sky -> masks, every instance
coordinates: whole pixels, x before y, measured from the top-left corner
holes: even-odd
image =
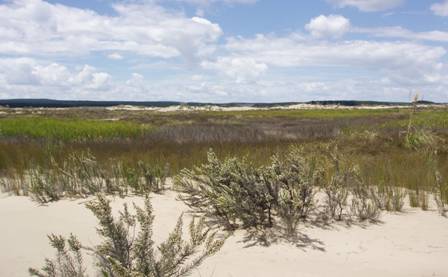
[[[167,0],[0,0],[0,98],[38,98],[92,100],[181,101],[208,102],[279,102],[321,100],[353,100],[410,101],[413,94],[419,93],[424,100],[448,102],[448,0]]]

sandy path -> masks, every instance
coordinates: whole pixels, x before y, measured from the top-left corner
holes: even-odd
[[[366,227],[354,226],[349,228],[342,226],[334,226],[329,230],[313,227],[301,228],[302,235],[309,238],[311,242],[303,242],[304,246],[297,247],[287,243],[274,244],[269,247],[253,246],[243,242],[244,232],[239,232],[229,238],[222,250],[215,256],[207,260],[192,276],[204,277],[251,276],[370,276],[374,277],[403,276],[448,276],[448,219],[443,218],[434,212],[425,212],[408,208],[405,214],[383,214],[382,219],[383,223]],[[54,233],[67,235],[71,232],[77,235],[83,243],[93,245],[98,239],[95,230],[96,220],[84,206],[82,200],[70,201],[61,201],[45,206],[40,206],[24,197],[0,197],[0,276],[27,276],[27,267],[42,265],[44,257],[52,257],[54,253],[48,244],[46,234]],[[152,202],[156,212],[155,233],[155,241],[164,240],[175,224],[178,217],[186,208],[182,203],[174,200],[174,194],[169,192],[164,195],[154,196]],[[122,203],[134,201],[141,203],[141,199],[135,198],[115,199],[113,204],[115,208],[121,207]],[[87,264],[92,263],[87,257]]]

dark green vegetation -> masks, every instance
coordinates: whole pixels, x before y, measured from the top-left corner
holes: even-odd
[[[114,218],[109,200],[102,195],[98,195],[96,200],[91,201],[86,205],[98,219],[99,223],[97,230],[102,239],[102,243],[92,248],[83,246],[73,234],[66,240],[63,236],[49,235],[50,244],[56,249],[57,254],[54,260],[46,259],[46,263],[41,271],[32,268],[28,270],[32,276],[51,277],[83,277],[88,276],[83,261],[83,249],[87,251],[96,258],[98,270],[102,276],[114,277],[131,277],[136,276],[159,277],[174,277],[187,276],[208,257],[216,253],[222,247],[224,240],[218,239],[215,233],[210,232],[203,220],[191,222],[189,226],[189,240],[184,240],[183,235],[183,222],[181,217],[166,241],[157,246],[152,238],[152,230],[154,219],[152,208],[149,198],[146,198],[144,209],[134,205],[135,214],[131,213],[126,205],[118,218]]]

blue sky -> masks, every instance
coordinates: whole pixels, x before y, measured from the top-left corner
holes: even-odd
[[[211,102],[270,102],[338,99],[408,101],[411,94],[418,92],[427,100],[448,102],[448,0],[318,0],[312,1],[278,0],[95,0],[7,0],[0,3],[0,98],[36,98],[114,100],[169,100]]]

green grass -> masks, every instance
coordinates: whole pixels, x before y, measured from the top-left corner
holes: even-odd
[[[43,117],[19,117],[15,118],[8,118],[0,119],[0,136],[4,137],[29,138],[41,138],[66,141],[80,141],[97,140],[115,138],[120,138],[137,137],[146,133],[153,129],[149,126],[130,122],[112,121],[87,120],[81,119],[58,119]]]
[[[448,109],[434,109],[432,110],[426,110],[418,111],[412,115],[412,125],[420,127],[440,129],[448,129]],[[402,127],[404,128],[408,126],[409,122],[409,110],[407,113],[407,117],[399,120],[393,120],[388,122],[383,125],[383,127]]]
[[[315,109],[303,110],[272,109],[270,110],[259,110],[237,111],[209,111],[199,112],[208,116],[231,116],[241,118],[263,118],[278,117],[297,118],[320,119],[334,119],[347,118],[368,117],[375,116],[398,115],[406,113],[406,110],[400,109]]]

